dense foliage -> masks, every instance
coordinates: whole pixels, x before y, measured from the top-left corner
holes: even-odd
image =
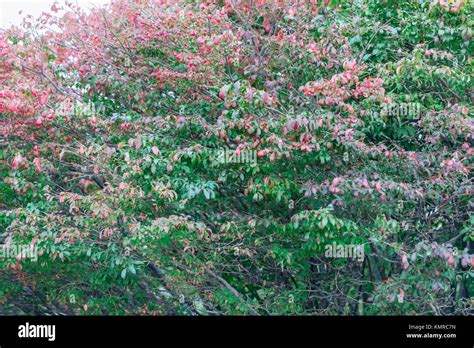
[[[299,315],[472,314],[473,274],[472,156],[473,152],[472,3],[468,1],[428,0],[381,1],[251,0],[194,1],[118,0],[87,13],[71,4],[56,4],[38,19],[26,18],[23,27],[0,30],[0,129],[2,134],[0,174],[0,243],[5,244],[0,264],[0,313],[5,314],[222,314]],[[327,257],[330,246],[359,246],[360,257]]]

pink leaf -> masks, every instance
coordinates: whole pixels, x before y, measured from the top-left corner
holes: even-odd
[[[142,141],[141,142],[141,137],[137,137],[135,141],[135,147],[137,150],[141,147]]]
[[[220,89],[219,96],[221,99],[225,99],[225,98],[230,87],[229,85],[225,85]]]
[[[42,170],[41,163],[41,161],[39,157],[35,157],[37,158],[34,158],[33,163],[36,167],[39,172],[43,171]]]

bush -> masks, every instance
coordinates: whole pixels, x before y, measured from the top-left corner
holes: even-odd
[[[375,1],[169,1],[118,1],[87,13],[72,5],[53,8],[36,21],[0,31],[0,122],[3,133],[0,196],[0,224],[5,251],[23,248],[0,259],[0,297],[7,313],[148,314],[253,314],[270,315],[471,314],[473,217],[471,197],[472,135],[472,4],[467,1],[388,1],[384,8]],[[36,294],[25,300],[23,287]]]

